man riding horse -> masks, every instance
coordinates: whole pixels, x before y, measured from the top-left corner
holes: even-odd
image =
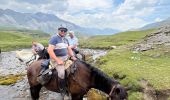
[[[65,94],[66,90],[65,89],[66,85],[65,78],[65,71],[64,62],[68,59],[69,55],[74,62],[76,59],[70,46],[69,45],[68,40],[65,38],[67,30],[69,30],[65,27],[62,26],[58,28],[58,33],[51,37],[51,39],[49,41],[48,52],[50,56],[50,60],[51,64],[55,67],[58,73],[58,77],[60,78],[59,81],[59,85],[61,93]]]
[[[80,60],[76,60],[76,59],[71,48],[68,43],[67,39],[65,39],[66,31],[67,33],[67,28],[63,27],[59,27],[58,29],[58,33],[51,37],[50,42],[49,40],[48,52],[50,56],[50,66],[52,65],[57,70],[52,70],[51,79],[47,82],[49,83],[42,84],[38,81],[38,77],[37,77],[43,67],[41,66],[44,61],[46,61],[46,59],[41,59],[33,62],[27,69],[27,76],[30,87],[30,91],[32,99],[33,100],[38,100],[40,91],[43,86],[47,89],[54,92],[58,92],[64,94],[66,93],[66,84],[64,78],[65,80],[65,71],[64,64],[68,57],[69,55],[74,62],[67,70],[67,72],[68,72],[70,68],[70,72],[67,76],[67,93],[68,91],[72,99],[73,100],[83,100],[83,96],[92,88],[94,88],[102,91],[108,94],[110,99],[113,100],[126,100],[128,96],[128,95],[125,89],[116,81],[110,78],[105,74],[96,68],[85,62]],[[75,70],[71,71],[72,68],[76,68]]]

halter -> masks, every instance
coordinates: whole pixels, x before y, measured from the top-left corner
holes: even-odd
[[[111,99],[111,95],[115,89],[116,85],[113,85],[111,90],[109,94],[109,100],[111,100],[110,97]]]

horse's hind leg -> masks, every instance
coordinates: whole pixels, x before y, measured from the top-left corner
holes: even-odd
[[[38,100],[39,98],[39,93],[41,89],[42,85],[40,84],[35,86],[30,87],[30,89],[32,100]]]

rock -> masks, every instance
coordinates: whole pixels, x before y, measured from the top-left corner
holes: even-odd
[[[112,50],[113,49],[117,48],[117,46],[111,46]]]
[[[16,52],[16,56],[19,60],[23,62],[24,61],[25,62],[29,60],[30,60],[30,59],[33,55],[30,49],[24,49],[20,51],[14,51]]]
[[[152,33],[146,36],[145,35],[144,41],[141,42],[137,44],[133,47],[133,50],[138,51],[146,51],[152,49],[153,49],[158,45],[169,45],[170,43],[170,26],[164,26],[166,27],[159,28],[159,30]]]

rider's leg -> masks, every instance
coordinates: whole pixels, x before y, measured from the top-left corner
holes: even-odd
[[[47,69],[48,69],[50,60],[49,59],[44,61],[41,63],[41,69],[40,74],[41,76],[43,72]]]
[[[58,77],[60,78],[59,83],[59,88],[62,95],[65,95],[66,93],[66,87],[65,74],[65,70],[64,65],[57,65],[56,69],[58,73]]]

